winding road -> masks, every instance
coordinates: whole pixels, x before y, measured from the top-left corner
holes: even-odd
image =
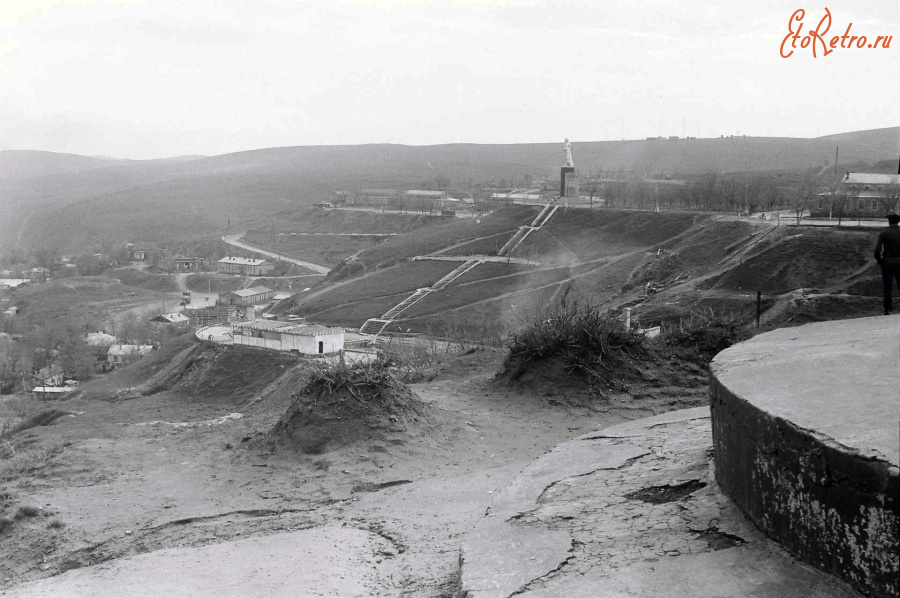
[[[320,274],[327,274],[331,271],[327,267],[299,260],[253,246],[240,241],[245,233],[240,233],[233,235],[227,235],[222,237],[222,241],[228,244],[269,257],[301,266]]]

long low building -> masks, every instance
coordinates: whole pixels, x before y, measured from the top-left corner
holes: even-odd
[[[263,259],[259,259],[235,257],[224,257],[217,262],[217,270],[219,273],[234,274],[241,274],[249,276],[262,276],[274,274],[275,265]]]
[[[294,351],[306,354],[325,354],[336,353],[343,350],[345,333],[343,329],[326,327],[317,325],[299,324],[269,320],[256,320],[252,321],[234,323],[232,327],[233,344],[283,351]]]
[[[261,286],[237,290],[230,292],[224,293],[220,295],[219,303],[225,305],[238,305],[242,306],[262,304],[271,301],[274,296],[274,290]]]

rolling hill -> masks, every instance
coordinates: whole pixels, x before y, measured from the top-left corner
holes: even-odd
[[[69,248],[106,235],[131,240],[161,242],[198,235],[222,234],[230,222],[235,228],[267,214],[293,206],[306,206],[330,197],[333,190],[367,187],[432,187],[439,176],[454,186],[525,177],[556,177],[562,156],[561,143],[500,145],[461,144],[425,146],[379,144],[351,146],[316,146],[271,148],[184,160],[127,161],[40,152],[0,152],[0,232],[29,247],[50,243]],[[821,167],[833,159],[835,145],[839,145],[841,164],[896,160],[900,146],[900,128],[894,127],[807,139],[742,137],[697,139],[573,142],[576,163],[582,171],[620,169],[659,174],[692,174],[710,172],[792,170]]]

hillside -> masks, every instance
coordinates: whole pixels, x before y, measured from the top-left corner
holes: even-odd
[[[672,325],[708,310],[750,322],[758,290],[764,298],[763,324],[771,326],[878,313],[878,277],[869,257],[874,236],[871,231],[778,227],[760,220],[738,220],[703,214],[571,209],[561,209],[542,229],[532,232],[512,255],[537,261],[539,265],[484,263],[476,266],[442,290],[431,293],[405,310],[388,330],[501,339],[562,295],[613,310],[632,306],[634,320],[644,326]],[[430,286],[461,263],[409,260],[425,253],[471,255],[480,251],[490,255],[514,233],[517,224],[528,223],[540,208],[515,207],[484,218],[479,226],[468,220],[424,229],[391,239],[364,251],[334,271],[320,287],[282,304],[281,309],[322,323],[357,328],[368,318],[377,318],[419,288]]]
[[[6,233],[17,231],[29,214],[20,238],[23,245],[37,245],[48,239],[61,246],[76,245],[94,237],[116,235],[130,240],[183,239],[199,232],[217,236],[256,217],[294,206],[307,206],[330,197],[333,190],[373,187],[433,187],[439,177],[458,187],[484,182],[558,176],[561,153],[561,143],[498,145],[455,144],[430,146],[408,146],[387,144],[270,148],[188,160],[119,161],[63,155],[37,156],[29,162],[27,152],[0,152],[0,212]],[[713,172],[792,170],[820,167],[832,161],[836,144],[841,146],[841,164],[870,163],[896,159],[900,141],[900,129],[895,127],[808,139],[743,137],[701,139],[574,142],[572,148],[581,171],[624,169],[657,174],[693,174]],[[18,170],[5,165],[21,164]]]

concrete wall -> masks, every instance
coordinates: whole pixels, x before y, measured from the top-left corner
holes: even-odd
[[[896,596],[898,591],[898,497],[898,467],[882,460],[860,455],[856,451],[829,441],[821,434],[801,428],[787,420],[776,417],[738,396],[717,380],[715,366],[711,378],[711,405],[716,477],[721,487],[761,529],[802,560],[848,581],[868,595],[880,597]]]
[[[343,349],[344,333],[316,335],[318,336],[283,334],[279,332],[263,331],[263,338],[234,334],[234,344],[284,351],[295,350],[305,354],[319,354],[318,343],[323,342],[323,354],[335,353]]]

